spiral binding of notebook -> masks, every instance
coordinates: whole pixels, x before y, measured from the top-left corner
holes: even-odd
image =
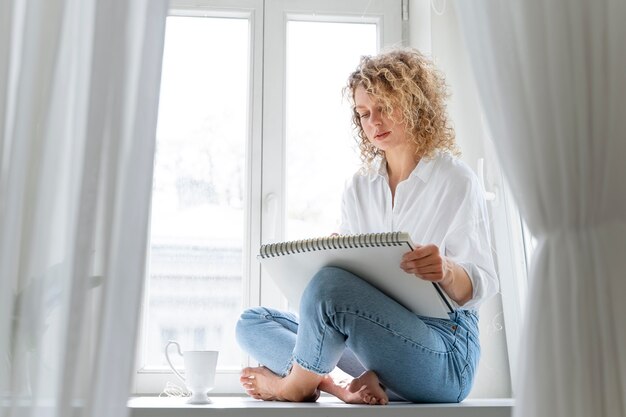
[[[313,251],[335,249],[344,249],[368,247],[377,247],[400,246],[409,240],[409,235],[404,232],[387,232],[385,233],[376,233],[349,235],[339,235],[275,243],[262,245],[259,252],[259,257],[263,259],[273,257]]]

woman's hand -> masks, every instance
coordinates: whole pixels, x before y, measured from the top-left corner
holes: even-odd
[[[405,254],[402,259],[400,266],[405,272],[412,274],[429,281],[445,284],[446,281],[451,279],[451,262],[445,256],[441,255],[438,247],[432,243],[428,245],[418,246],[412,251]]]
[[[413,274],[422,279],[433,282],[437,282],[450,298],[454,300],[458,305],[463,305],[473,297],[473,285],[465,269],[441,254],[439,248],[433,244],[420,246],[419,245],[412,251],[405,254],[402,259],[400,266],[405,272]]]

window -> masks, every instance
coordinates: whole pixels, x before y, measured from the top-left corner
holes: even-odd
[[[163,349],[168,340],[178,340],[184,349],[220,349],[215,393],[242,393],[238,380],[240,367],[252,364],[234,342],[234,326],[242,308],[261,304],[282,308],[287,306],[278,289],[261,271],[255,256],[261,243],[327,234],[337,230],[340,211],[340,198],[345,180],[357,169],[359,159],[351,127],[349,106],[341,91],[350,71],[354,69],[361,55],[372,54],[384,46],[401,43],[403,25],[401,0],[270,0],[171,0],[171,9],[167,24],[157,134],[146,288],[136,363],[135,393],[161,393],[168,381],[176,382],[164,361]],[[491,207],[494,239],[500,276],[509,358],[515,358],[526,291],[526,269],[532,243],[497,166],[486,171],[494,173],[497,192]],[[481,366],[491,367],[488,357]],[[486,160],[494,161],[494,151]]]
[[[142,332],[138,345],[135,393],[160,393],[171,378],[162,352],[168,340],[178,340],[184,349],[220,349],[215,392],[242,392],[238,382],[238,370],[249,361],[234,342],[234,325],[243,307],[251,305],[285,305],[278,291],[262,275],[255,256],[261,242],[336,231],[343,180],[355,170],[359,160],[355,150],[350,127],[350,110],[340,91],[349,72],[356,66],[360,55],[374,53],[383,45],[401,42],[401,1],[375,0],[365,3],[354,0],[305,2],[301,1],[221,0],[173,1],[167,23],[157,133],[146,288],[142,316]]]

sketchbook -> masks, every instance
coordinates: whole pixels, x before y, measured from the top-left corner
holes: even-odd
[[[291,306],[297,311],[302,293],[310,280],[322,267],[329,266],[338,267],[349,271],[370,283],[381,291],[418,315],[449,319],[448,313],[453,311],[450,301],[438,284],[423,280],[400,269],[401,257],[415,247],[408,233],[398,232],[352,235],[342,235],[276,243],[262,245],[257,257],[264,269],[281,290]]]

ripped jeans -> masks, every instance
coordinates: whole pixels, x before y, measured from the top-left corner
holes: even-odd
[[[458,310],[450,315],[450,319],[430,318],[416,315],[352,273],[333,267],[325,267],[315,275],[305,290],[301,300],[299,318],[291,313],[263,307],[254,307],[243,312],[236,328],[236,335],[239,345],[257,361],[279,375],[286,376],[295,362],[305,369],[320,375],[328,374],[337,366],[345,372],[356,377],[366,370],[375,371],[380,381],[390,392],[390,397],[417,403],[436,402],[461,402],[471,390],[480,354],[477,313],[472,310]]]

